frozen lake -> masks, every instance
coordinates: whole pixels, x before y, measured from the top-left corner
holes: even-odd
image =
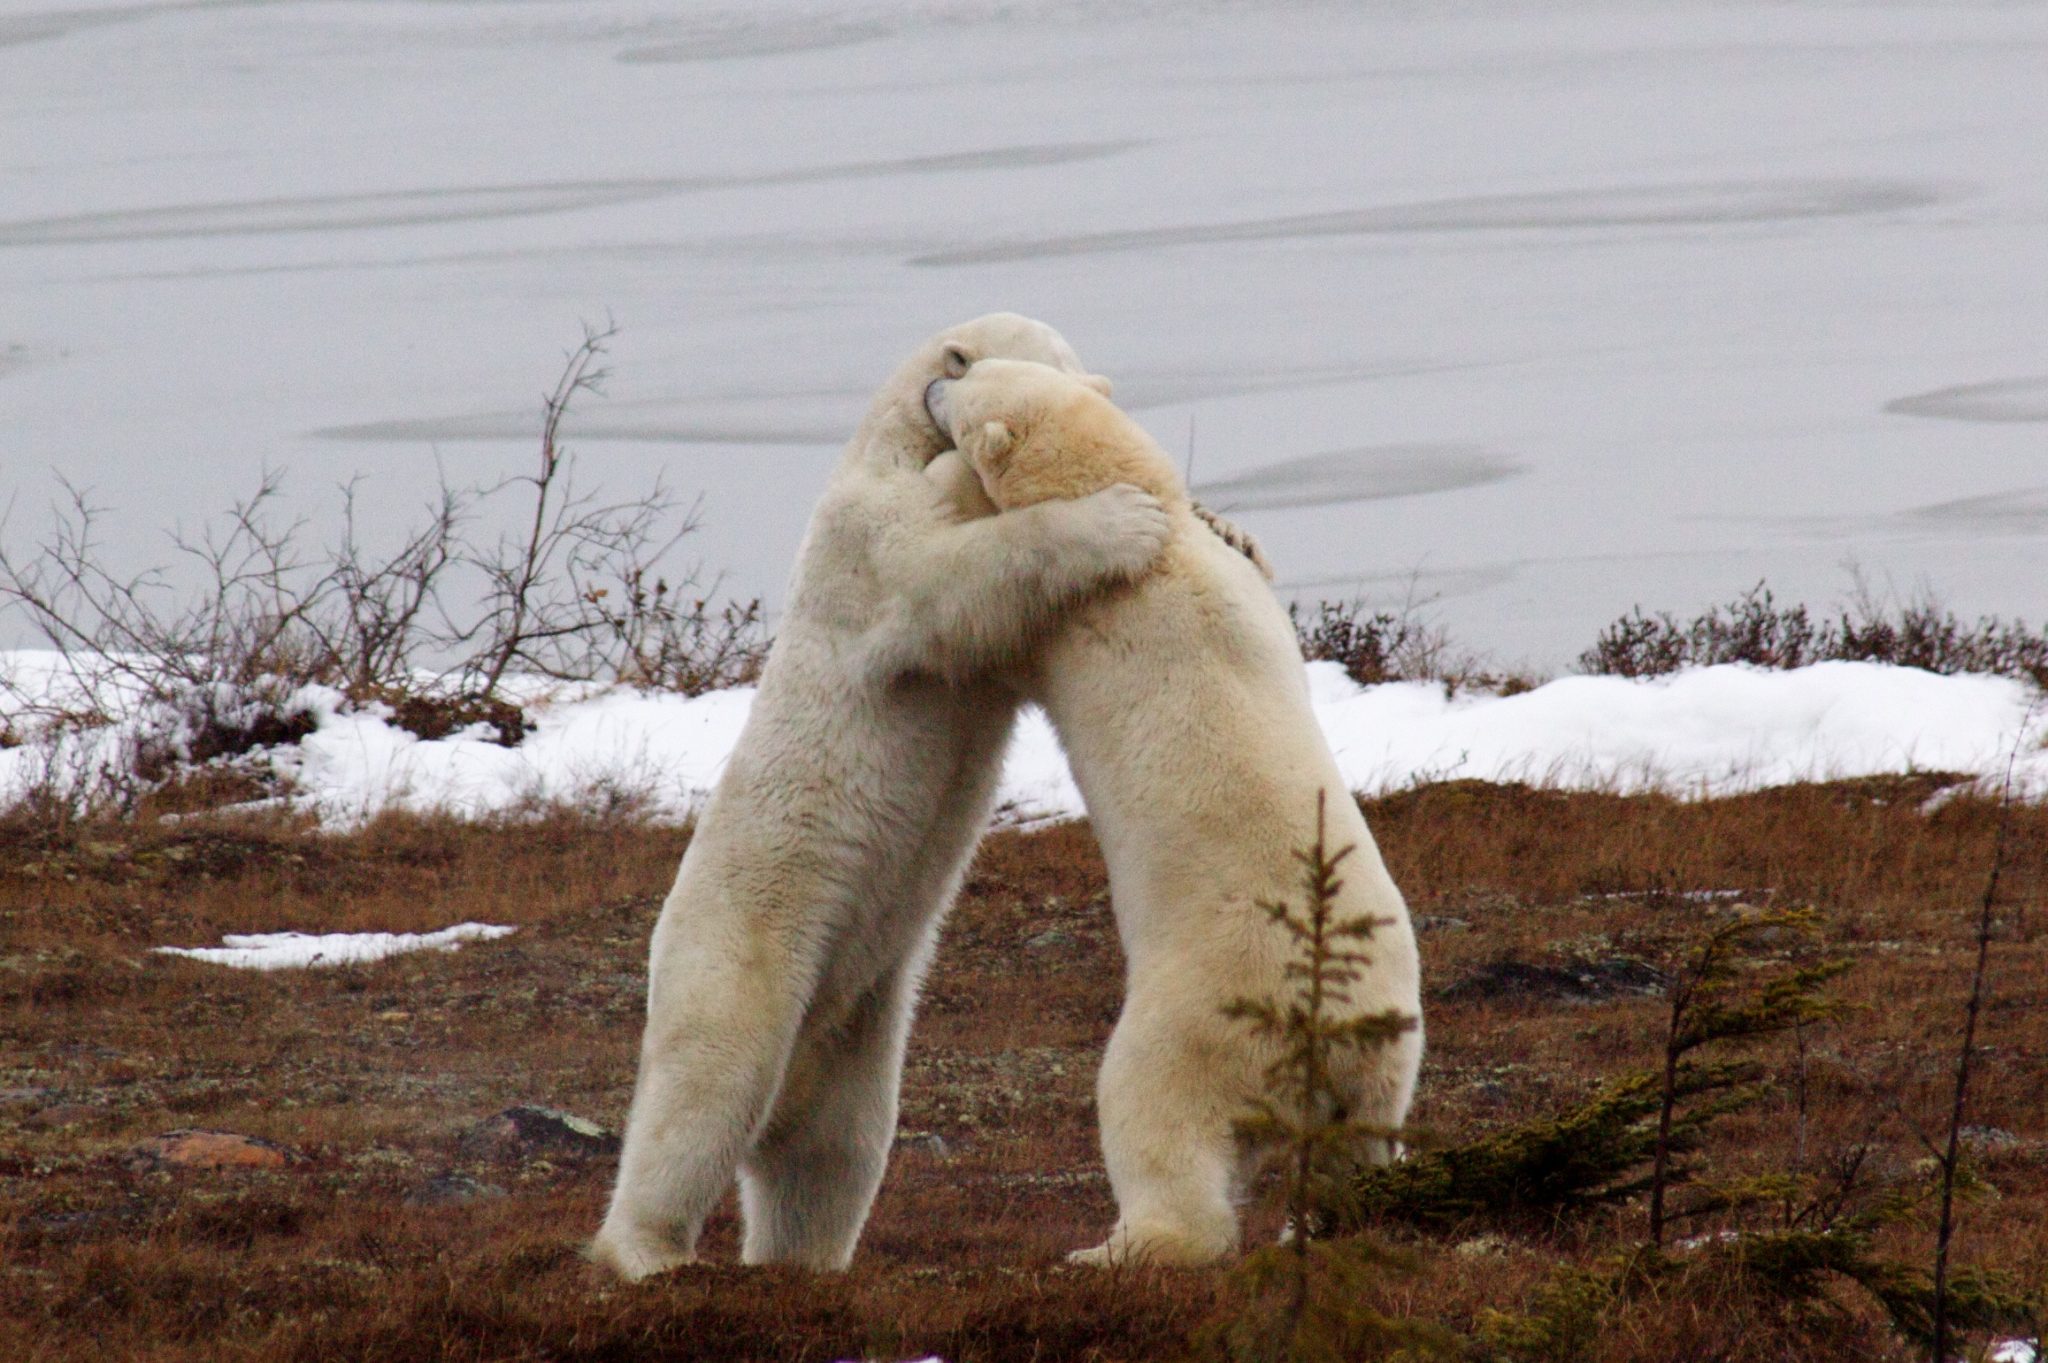
[[[443,466],[459,480],[525,468],[539,404],[582,320],[617,319],[608,396],[582,403],[568,430],[589,471],[623,492],[661,472],[704,503],[693,550],[739,594],[777,596],[815,491],[870,392],[906,348],[948,321],[1007,306],[1055,323],[1193,474],[1205,497],[1261,536],[1295,595],[1425,600],[1461,640],[1506,660],[1556,668],[1631,604],[1689,610],[1768,578],[1781,600],[1839,601],[1853,560],[1879,585],[1930,587],[1963,613],[2048,614],[2048,4],[1726,3],[1020,4],[670,4],[644,0],[370,0],[0,6],[0,491],[13,550],[37,536],[57,468],[113,506],[131,564],[162,558],[158,530],[197,520],[278,467],[308,515],[332,517],[338,480],[363,473],[373,514],[395,527]]]

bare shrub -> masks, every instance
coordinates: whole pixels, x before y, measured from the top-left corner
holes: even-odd
[[[1345,601],[1320,600],[1311,612],[1291,602],[1289,612],[1305,661],[1337,661],[1360,686],[1403,681],[1430,681],[1442,684],[1448,692],[1475,690],[1507,696],[1526,692],[1541,684],[1541,679],[1518,670],[1496,671],[1487,661],[1455,646],[1446,628],[1427,618],[1411,599],[1398,610],[1370,610],[1357,599]]]
[[[266,472],[256,492],[196,537],[173,534],[174,556],[198,567],[199,591],[181,597],[161,568],[122,578],[106,566],[98,528],[105,511],[67,481],[53,534],[31,557],[19,557],[0,546],[0,603],[23,616],[63,658],[68,687],[51,700],[20,696],[17,711],[86,724],[106,723],[141,700],[205,710],[270,679],[309,679],[325,671],[324,649],[309,617],[322,606],[321,585],[303,556],[303,522],[280,522],[275,514],[280,478]]]
[[[1970,672],[2015,676],[2048,688],[2048,630],[2033,631],[2023,622],[1988,616],[1968,624],[1928,597],[1894,603],[1873,595],[1859,582],[1854,601],[1833,619],[1816,619],[1805,605],[1779,607],[1762,581],[1739,597],[1682,623],[1667,611],[1647,616],[1639,606],[1607,627],[1577,661],[1581,672],[1636,677],[1665,675],[1684,667],[1734,663],[1787,670],[1824,661],[1875,661],[1947,674]]]
[[[626,576],[616,605],[607,591],[591,602],[604,622],[615,657],[610,664],[614,675],[626,683],[693,696],[757,681],[770,643],[760,599],[714,608],[705,597],[693,597],[659,577],[649,588],[645,570],[637,567]]]
[[[1954,1294],[1949,1257],[1956,1228],[1956,1193],[1964,1178],[1962,1136],[1973,1073],[1976,1067],[1979,1024],[1987,999],[1987,965],[1997,920],[1997,903],[2006,861],[2011,822],[2012,774],[2019,752],[2017,740],[2009,756],[2000,796],[1999,817],[1990,867],[1978,906],[1974,935],[1975,956],[1951,1088],[1951,1103],[1945,1135],[1939,1145],[1921,1135],[1938,1167],[1939,1201],[1928,1330],[1932,1358],[1941,1363],[1948,1358]]]
[[[0,842],[60,843],[69,839],[78,826],[100,818],[132,812],[141,794],[133,740],[109,731],[40,737],[17,744],[22,754],[11,764],[9,781],[0,790]]]
[[[428,739],[483,722],[509,747],[529,730],[512,678],[627,684],[697,693],[754,679],[769,645],[760,601],[715,606],[694,588],[696,573],[664,577],[660,566],[695,528],[695,514],[659,483],[641,496],[609,501],[578,484],[575,458],[562,443],[562,425],[577,394],[599,391],[613,326],[587,329],[544,401],[535,469],[484,487],[439,485],[424,514],[384,552],[371,549],[358,521],[358,482],[344,484],[338,532],[327,542],[281,510],[281,477],[266,471],[254,493],[193,535],[173,533],[171,565],[125,576],[111,568],[101,532],[105,510],[67,482],[51,536],[29,554],[0,549],[0,610],[24,620],[58,655],[57,677],[35,686],[0,677],[10,742],[64,743],[66,736],[122,724],[133,732],[133,777],[149,786],[181,769],[297,741],[316,726],[302,695],[309,684],[335,688],[347,702],[389,705],[395,722]],[[76,774],[53,756],[52,777],[29,783],[80,812]],[[520,531],[483,540],[472,526],[505,502],[515,503]]]
[[[1310,615],[1297,602],[1288,608],[1306,661],[1335,661],[1359,685],[1375,685],[1389,681],[1433,679],[1434,664],[1443,652],[1443,637],[1427,630],[1411,612],[1371,611],[1356,599],[1346,602],[1320,600]]]
[[[645,586],[657,563],[696,527],[694,508],[685,511],[661,481],[639,498],[608,503],[577,484],[575,460],[561,442],[561,427],[577,394],[600,392],[609,371],[600,364],[617,329],[588,327],[544,402],[537,467],[477,494],[480,501],[523,489],[531,501],[520,532],[486,544],[464,544],[458,551],[464,562],[481,575],[484,586],[476,614],[451,630],[449,641],[464,653],[457,670],[463,689],[494,698],[508,673],[518,671],[557,680],[648,680],[643,651],[679,641],[668,584],[656,575],[653,590]]]

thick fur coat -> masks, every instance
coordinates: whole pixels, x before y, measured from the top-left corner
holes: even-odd
[[[993,355],[1078,371],[1075,354],[1051,327],[1008,313],[958,326],[923,345],[880,390],[814,512],[749,720],[717,789],[702,813],[652,937],[647,1023],[617,1183],[591,1257],[632,1279],[692,1260],[704,1218],[738,1175],[745,1224],[743,1259],[833,1269],[847,1264],[882,1176],[894,1134],[903,1045],[938,926],[986,820],[1019,698],[994,676],[1017,666],[1065,608],[1149,569],[1168,537],[1168,519],[1155,495],[1120,486],[998,517],[967,520],[926,475],[931,460],[950,444],[923,403],[927,385]]]
[[[1295,631],[1254,563],[1206,529],[1168,457],[1106,398],[1106,382],[998,359],[981,363],[929,396],[960,448],[929,471],[936,485],[958,488],[963,455],[1002,518],[1116,485],[1143,486],[1166,506],[1173,531],[1157,568],[1137,582],[1083,602],[1036,652],[1022,683],[1059,732],[1108,866],[1112,901],[1127,961],[1127,1000],[1106,1051],[1097,1089],[1102,1143],[1120,1218],[1105,1244],[1074,1256],[1088,1262],[1204,1263],[1230,1252],[1238,1240],[1234,1200],[1264,1152],[1246,1145],[1232,1129],[1264,1097],[1276,1050],[1223,1010],[1235,998],[1293,998],[1286,967],[1298,952],[1258,902],[1304,902],[1299,852],[1315,838],[1319,798],[1326,808],[1326,846],[1355,849],[1343,860],[1336,918],[1379,920],[1363,949],[1371,956],[1339,1017],[1400,1013],[1417,1024],[1384,1049],[1337,1054],[1331,1081],[1341,1115],[1391,1133],[1406,1117],[1421,1057],[1419,965],[1410,919],[1314,717]],[[1392,1138],[1375,1142],[1374,1158],[1392,1157]]]

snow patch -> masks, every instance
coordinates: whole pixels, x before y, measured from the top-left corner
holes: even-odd
[[[192,958],[235,968],[267,970],[360,964],[420,950],[454,951],[465,941],[498,939],[518,931],[514,926],[465,923],[426,934],[362,933],[309,934],[296,932],[226,935],[220,948],[157,947],[154,952]]]

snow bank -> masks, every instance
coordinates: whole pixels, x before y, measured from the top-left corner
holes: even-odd
[[[302,800],[329,824],[346,825],[389,807],[449,811],[473,817],[546,803],[628,799],[643,803],[656,816],[679,819],[691,813],[716,783],[749,713],[754,688],[739,688],[693,698],[623,689],[559,698],[531,706],[532,730],[517,749],[499,746],[483,724],[431,742],[387,723],[383,713],[345,711],[339,694],[321,689],[306,693],[320,722],[317,731],[276,761],[302,794]]]
[[[310,934],[291,932],[224,936],[222,948],[158,947],[155,952],[188,957],[234,968],[265,970],[366,963],[405,953],[424,950],[454,951],[466,940],[494,940],[517,932],[517,927],[468,923],[425,934],[362,933]]]
[[[1348,784],[1370,794],[1456,777],[1704,798],[1793,782],[1933,770],[1967,773],[1995,787],[2019,741],[2014,787],[2024,798],[2048,797],[2048,710],[2021,681],[1989,676],[1947,676],[1871,663],[1830,662],[1786,672],[1720,665],[1649,680],[1571,675],[1519,695],[1447,694],[1441,685],[1408,682],[1360,688],[1329,662],[1308,667],[1312,702]],[[745,722],[754,693],[747,687],[696,697],[584,688],[529,702],[533,729],[517,748],[499,747],[486,725],[427,741],[391,724],[382,708],[350,709],[334,691],[309,687],[290,701],[317,716],[317,730],[294,747],[273,750],[268,761],[291,782],[296,801],[334,827],[346,827],[389,807],[482,817],[559,801],[575,805],[628,803],[659,819],[679,820],[693,814],[715,785]],[[1081,816],[1084,810],[1056,737],[1034,709],[1023,718],[1007,756],[1000,792],[1002,820],[1017,825]],[[21,787],[47,760],[33,746],[0,752],[0,797]],[[92,753],[109,751],[119,732],[103,731],[88,740]]]
[[[1355,791],[1377,794],[1435,780],[1464,778],[1702,797],[1803,781],[1925,770],[1957,771],[1997,781],[2024,723],[2028,727],[2014,785],[2026,795],[2048,794],[2048,713],[2029,714],[2030,690],[2019,682],[1994,677],[1945,676],[1869,663],[1827,663],[1783,673],[1724,665],[1641,681],[1610,677],[1569,676],[1517,696],[1447,695],[1441,685],[1407,682],[1360,688],[1330,662],[1309,667],[1314,706],[1346,780]],[[1003,787],[1006,815],[1024,821],[1080,816],[1082,803],[1048,724],[1035,712],[1024,722],[1007,758]]]

